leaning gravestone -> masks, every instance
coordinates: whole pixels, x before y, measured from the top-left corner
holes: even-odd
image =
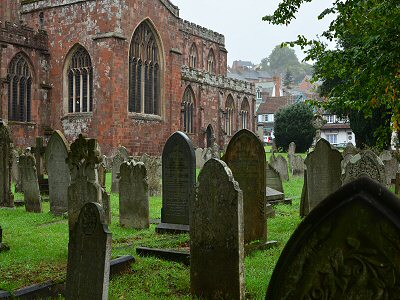
[[[103,208],[97,203],[86,203],[82,208],[75,226],[70,233],[68,248],[68,260],[67,271],[66,294],[66,299],[108,299],[109,276],[111,253],[112,236],[105,222]]]
[[[120,166],[123,162],[127,160],[129,156],[129,154],[126,148],[122,146],[117,149],[117,152],[113,158],[112,163],[112,183],[111,192],[114,193],[118,193],[119,189],[119,182],[118,175],[120,170]]]
[[[288,169],[288,164],[285,158],[281,155],[275,156],[274,153],[273,153],[270,159],[270,160],[269,164],[276,170],[278,171],[280,175],[282,180],[288,181],[289,180]]]
[[[38,181],[37,173],[36,168],[36,162],[34,156],[28,151],[19,157],[19,167],[21,171],[22,179],[22,187],[24,195],[24,199],[26,211],[39,213],[42,212],[42,204]]]
[[[120,222],[121,227],[137,229],[142,229],[149,228],[149,196],[146,169],[143,162],[136,162],[132,159],[122,163],[120,167],[119,180],[119,200]]]
[[[384,164],[385,171],[386,177],[386,182],[387,186],[391,186],[392,181],[396,179],[396,174],[398,171],[399,167],[399,163],[396,158],[392,155],[391,151],[387,150],[383,150],[379,157],[382,161]]]
[[[269,163],[266,163],[266,185],[271,188],[278,191],[284,193],[282,181],[280,176],[279,172],[272,167]]]
[[[101,187],[98,181],[98,166],[101,160],[100,153],[100,149],[97,140],[87,138],[80,134],[78,138],[71,145],[71,150],[68,155],[67,162],[70,170],[71,178],[71,184],[68,189],[68,211],[69,227],[71,231],[78,219],[81,208],[88,202],[94,202],[98,203],[102,206],[105,213],[105,222],[110,225],[111,219],[111,211],[109,195]]]
[[[383,184],[386,184],[386,181],[384,165],[376,154],[370,150],[365,150],[353,156],[352,156],[342,171],[342,185],[346,184],[362,176],[366,176],[371,178]]]
[[[189,232],[189,210],[190,204],[194,196],[194,190],[196,179],[196,165],[194,149],[192,142],[183,132],[177,131],[169,137],[164,147],[162,155],[162,199],[161,222],[156,229],[157,232]]]
[[[288,150],[288,155],[294,155],[295,153],[296,148],[296,144],[293,142],[292,141],[289,145]]]
[[[244,241],[246,244],[256,240],[266,241],[267,237],[267,225],[265,213],[266,195],[266,168],[265,151],[263,145],[257,136],[247,129],[242,129],[235,134],[231,139],[225,153],[224,160],[231,170],[235,179],[239,184],[240,188],[243,192],[244,226]]]
[[[289,160],[291,167],[291,172],[293,176],[299,176],[303,175],[305,167],[303,158],[299,155],[294,154],[289,156]]]
[[[14,199],[13,194],[11,188],[12,184],[11,177],[11,173],[13,158],[12,152],[14,147],[10,131],[4,122],[0,118],[0,207],[14,207]]]
[[[49,187],[50,209],[51,212],[56,215],[60,215],[68,211],[68,188],[71,181],[69,169],[66,160],[68,156],[68,152],[70,151],[69,144],[62,133],[57,130],[53,132],[46,148],[46,154],[45,154],[48,176]]]
[[[210,159],[204,166],[199,175],[197,196],[194,200],[191,211],[190,230],[190,276],[192,296],[204,299],[245,299],[244,257],[243,222],[243,202],[242,193],[229,168],[223,161],[216,159]]]
[[[400,237],[400,206],[399,199],[382,185],[368,178],[362,178],[354,181],[332,194],[310,213],[298,227],[287,243],[279,259],[271,278],[265,299],[352,299],[357,300],[398,299],[399,291],[400,257],[399,253]]]
[[[321,138],[317,143],[313,152],[309,153],[305,161],[307,168],[307,198],[308,204],[304,204],[308,207],[308,212],[313,209],[324,199],[329,195],[341,187],[341,167],[342,155],[337,149],[333,148],[327,140]]]

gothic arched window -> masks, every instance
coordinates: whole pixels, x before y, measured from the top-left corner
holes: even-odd
[[[188,133],[193,133],[194,131],[194,95],[193,91],[189,85],[185,90],[182,103],[183,124],[183,131],[187,132]]]
[[[192,68],[196,68],[197,64],[197,48],[195,44],[196,43],[193,43],[190,49],[189,60],[189,67]]]
[[[160,93],[161,81],[160,74],[159,47],[154,33],[147,22],[142,22],[134,32],[130,48],[129,67],[129,80],[130,84],[129,93],[129,112],[141,113],[159,115],[161,114]]]
[[[208,56],[207,63],[207,71],[210,73],[215,73],[215,58],[214,54],[213,49],[210,49]]]
[[[21,53],[18,53],[11,61],[9,65],[7,78],[9,83],[8,90],[8,119],[13,121],[30,122],[31,120],[31,113],[32,91],[32,75],[28,61],[25,58]]]
[[[229,95],[226,101],[225,112],[226,117],[225,130],[227,135],[230,136],[231,136],[233,132],[234,116],[234,101],[232,96],[230,95]]]
[[[73,53],[67,69],[68,93],[68,113],[93,112],[93,69],[90,56],[86,49],[82,46],[78,46]]]
[[[241,118],[241,128],[244,129],[248,129],[249,120],[249,116],[250,108],[248,100],[245,98],[242,103],[240,112]]]

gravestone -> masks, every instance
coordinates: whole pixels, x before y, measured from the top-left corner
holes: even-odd
[[[194,196],[194,190],[196,179],[195,155],[193,145],[190,139],[183,132],[177,131],[169,137],[164,147],[162,155],[162,199],[161,222],[156,229],[157,232],[189,232],[189,210],[190,204]]]
[[[268,163],[266,163],[266,185],[271,188],[275,190],[279,191],[283,193],[284,192],[281,177],[278,171]]]
[[[14,199],[13,194],[11,189],[12,185],[11,173],[13,158],[12,152],[14,147],[11,135],[9,129],[2,119],[0,117],[0,207],[14,207]]]
[[[113,158],[112,163],[112,183],[111,192],[114,193],[118,193],[119,189],[119,182],[118,175],[120,170],[120,166],[123,162],[127,160],[129,156],[129,154],[126,148],[122,146],[117,149],[117,152]]]
[[[300,217],[303,217],[307,215],[310,211],[310,204],[308,200],[308,196],[307,177],[307,169],[304,170],[303,185],[301,194],[300,205]]]
[[[386,181],[384,165],[376,154],[370,150],[365,150],[351,157],[347,164],[345,166],[344,170],[342,170],[342,185],[346,184],[362,176],[366,176],[371,178],[383,184],[386,184]]]
[[[291,167],[291,174],[294,176],[299,176],[303,175],[305,166],[303,158],[299,155],[294,154],[289,156],[289,160]]]
[[[294,142],[290,142],[289,144],[288,151],[288,155],[292,155],[295,154],[296,146],[296,144]]]
[[[112,236],[105,222],[103,208],[97,203],[86,203],[82,208],[76,224],[70,234],[68,246],[68,259],[66,289],[66,299],[108,299],[109,276],[111,253]]]
[[[132,159],[122,163],[120,167],[119,180],[119,200],[120,222],[121,227],[137,229],[142,229],[149,228],[149,198],[146,167],[142,161],[137,163]]]
[[[265,213],[266,195],[266,168],[265,151],[262,143],[254,133],[246,129],[242,129],[235,134],[231,139],[225,153],[224,160],[231,170],[235,179],[239,184],[240,188],[243,192],[244,226],[244,240],[246,244],[256,240],[266,241],[267,237],[267,225]]]
[[[34,157],[29,151],[25,151],[27,152],[19,156],[19,167],[21,172],[22,186],[26,211],[39,213],[42,212],[42,204],[37,175],[36,166],[36,162]]]
[[[49,186],[48,179],[43,177],[45,172],[44,173],[45,168],[44,163],[44,158],[46,150],[46,148],[44,145],[44,141],[43,137],[40,136],[36,137],[36,145],[33,147],[31,147],[31,151],[35,158],[36,164],[37,175],[38,179],[39,187],[41,193],[49,194]]]
[[[140,159],[141,162],[143,162],[146,168],[147,172],[147,177],[149,193],[150,196],[156,196],[161,194],[161,178],[162,174],[161,167],[161,158],[157,156],[150,156],[147,154],[143,154]]]
[[[50,138],[47,146],[45,155],[48,175],[50,206],[50,211],[56,215],[60,215],[68,211],[68,188],[71,182],[70,174],[68,165],[66,162],[70,149],[69,144],[62,133],[56,129]]]
[[[344,169],[348,162],[351,158],[353,156],[359,153],[361,151],[355,147],[352,143],[348,143],[346,146],[346,147],[342,153],[343,159],[341,163],[342,172],[343,170]]]
[[[289,180],[288,169],[288,164],[285,158],[281,155],[275,156],[274,152],[270,158],[270,162],[269,163],[274,169],[278,171],[280,175],[282,180],[288,181]]]
[[[383,150],[379,157],[383,163],[384,165],[386,178],[387,182],[386,181],[387,186],[391,185],[392,181],[396,178],[396,174],[398,171],[399,167],[399,163],[396,158],[392,155],[391,151],[387,150]]]
[[[196,168],[201,168],[203,167],[205,162],[203,158],[203,150],[204,152],[203,148],[196,148],[195,152],[196,162]]]
[[[210,159],[204,166],[199,175],[197,193],[193,203],[190,224],[190,272],[191,292],[193,297],[198,297],[202,299],[245,299],[244,257],[243,214],[243,202],[242,193],[229,168],[223,161],[216,159]]]
[[[400,236],[400,206],[399,199],[382,185],[368,178],[361,178],[343,187],[328,197],[305,218],[288,241],[280,257],[270,280],[267,292],[266,299],[352,299],[357,300],[398,299],[399,291],[400,258],[399,254]]]
[[[308,154],[305,163],[307,167],[307,199],[309,203],[307,204],[308,212],[313,209],[324,199],[329,195],[341,187],[341,167],[342,155],[338,150],[331,146],[327,140],[321,138],[317,143],[314,150]]]
[[[106,188],[106,179],[107,171],[106,167],[104,163],[104,160],[102,160],[99,164],[98,169],[99,183],[101,187],[105,190]],[[103,157],[104,159],[104,156]]]
[[[24,192],[22,190],[21,175],[19,171],[18,164],[19,155],[18,151],[14,149],[12,153],[13,153],[12,167],[11,170],[12,180],[15,184],[15,191],[16,193],[20,193]]]
[[[105,222],[110,225],[111,219],[111,211],[109,195],[101,187],[98,180],[98,166],[101,161],[100,150],[97,140],[87,138],[80,134],[78,138],[71,144],[71,150],[68,155],[67,162],[70,170],[71,178],[71,183],[68,189],[68,211],[69,227],[71,231],[78,219],[81,208],[88,202],[95,202],[100,204],[103,208],[105,216]]]

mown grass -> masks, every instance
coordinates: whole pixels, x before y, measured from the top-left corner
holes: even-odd
[[[55,217],[49,213],[49,202],[44,202],[44,212],[40,214],[27,213],[23,207],[11,210],[7,209],[0,209],[0,223],[3,228],[4,237],[3,241],[12,248],[9,252],[0,253],[0,289],[12,291],[25,286],[50,280],[62,282],[65,278],[68,243],[68,221],[62,217]],[[155,224],[147,230],[136,230],[121,228],[119,224],[119,206],[117,194],[111,194],[112,210],[112,222],[110,226],[113,236],[113,257],[129,254],[135,256],[136,260],[130,272],[112,279],[110,283],[109,299],[190,299],[190,268],[181,264],[164,261],[154,258],[146,258],[137,256],[135,251],[137,246],[143,246],[163,248],[176,248],[187,247],[189,240],[189,235],[155,234]],[[256,252],[247,257],[245,261],[246,273],[246,299],[264,299],[266,290],[275,265],[285,244],[300,221],[299,214],[299,204],[303,178],[298,177],[284,183],[286,196],[293,198],[293,206],[281,205],[276,206],[277,217],[268,221],[269,240],[275,240],[279,241],[279,246],[268,250]],[[150,204],[150,218],[160,218],[161,204],[161,197],[151,197]],[[110,191],[111,177],[108,173],[106,190]],[[16,198],[22,198],[21,194]]]

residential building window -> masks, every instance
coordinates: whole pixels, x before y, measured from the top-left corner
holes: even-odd
[[[242,103],[241,108],[240,114],[241,116],[241,128],[244,129],[248,129],[249,119],[249,117],[250,107],[247,99],[245,98]]]
[[[132,40],[130,48],[129,65],[129,80],[130,84],[129,93],[129,112],[141,113],[159,115],[161,114],[160,95],[160,89],[161,85],[160,80],[160,72],[159,49],[156,37],[153,30],[147,22],[142,22],[135,31]]]
[[[183,131],[187,132],[188,133],[193,133],[194,131],[194,93],[190,86],[188,86],[185,91],[184,94],[182,104],[183,124]]]
[[[196,68],[197,64],[197,49],[195,43],[193,43],[190,49],[189,60],[189,67],[192,68]]]
[[[337,144],[337,134],[327,134],[327,139],[330,144]]]
[[[68,92],[68,113],[92,112],[93,108],[93,70],[90,56],[84,47],[78,46],[73,53],[67,70]]]
[[[257,100],[262,99],[261,93],[261,89],[257,88],[256,93],[256,99],[259,99]]]
[[[335,123],[335,115],[327,115],[327,123]]]
[[[207,64],[207,70],[209,73],[213,73],[214,75],[215,71],[215,58],[214,53],[212,49],[211,48],[208,55]]]
[[[226,134],[229,136],[231,136],[233,132],[233,128],[234,120],[233,121],[234,115],[234,101],[232,96],[230,95],[229,95],[226,101],[225,112],[226,117],[225,128]]]
[[[27,122],[31,122],[31,114],[32,92],[32,75],[28,61],[25,58],[22,53],[18,53],[11,61],[9,65],[7,78],[9,83],[8,88],[8,119],[14,121]]]

